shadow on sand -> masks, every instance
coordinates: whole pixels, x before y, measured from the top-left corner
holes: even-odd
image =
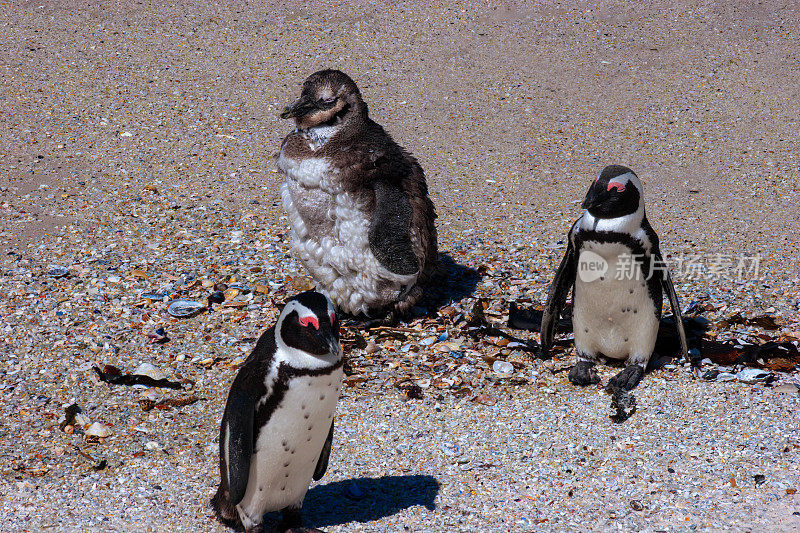
[[[323,528],[351,522],[365,523],[392,515],[404,509],[416,506],[423,506],[429,510],[435,510],[435,500],[440,486],[435,477],[424,475],[410,475],[406,476],[385,476],[378,478],[357,478],[315,486],[307,494],[303,506],[304,524],[308,527]]]
[[[474,269],[458,263],[448,254],[442,252],[439,256],[439,264],[436,273],[425,290],[425,294],[418,305],[425,308],[430,312],[472,295],[481,279],[480,274]]]

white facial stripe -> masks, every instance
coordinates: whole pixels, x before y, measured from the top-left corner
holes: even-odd
[[[306,318],[310,317],[317,318],[317,315],[310,309],[303,305],[297,300],[292,300],[285,306],[281,315],[279,319],[280,324],[292,311],[296,311],[300,319],[301,318]]]
[[[642,190],[642,185],[640,181],[636,175],[630,172],[617,176],[609,180],[609,189],[612,184],[619,184],[624,187],[628,186],[629,184],[635,187],[639,191],[641,196]]]

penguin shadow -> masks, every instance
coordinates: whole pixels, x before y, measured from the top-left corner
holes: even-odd
[[[472,295],[476,289],[482,277],[476,269],[457,263],[448,253],[440,253],[438,265],[436,271],[427,285],[423,296],[418,306],[426,310],[429,315],[434,313],[440,308],[463,299]]]
[[[384,476],[377,478],[356,478],[319,485],[310,489],[303,504],[304,523],[307,527],[324,528],[352,522],[365,523],[393,515],[402,510],[416,506],[422,506],[431,511],[435,509],[435,499],[439,491],[440,485],[436,478],[426,475],[409,475],[407,476]]]

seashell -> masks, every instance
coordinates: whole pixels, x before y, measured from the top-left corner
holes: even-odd
[[[77,413],[75,416],[75,424],[73,425],[83,428],[90,426],[91,420],[83,413]]]
[[[107,426],[103,424],[98,422],[94,422],[86,429],[85,434],[86,437],[104,438],[108,437],[112,434],[111,429]]]
[[[215,283],[214,281],[207,278],[201,279],[201,283],[202,287],[207,289],[212,287],[216,284]]]
[[[419,342],[420,345],[425,346],[429,346],[436,342],[436,337],[427,337]]]
[[[767,381],[771,374],[770,372],[759,369],[751,368],[747,368],[742,370],[736,374],[736,378],[741,382],[750,384],[755,383],[763,382]]]
[[[187,318],[192,317],[206,310],[206,306],[196,301],[185,299],[177,299],[170,303],[168,307],[168,313],[172,316],[178,318]]]
[[[147,299],[153,301],[161,301],[168,296],[167,293],[153,292],[146,292],[141,294],[140,298]]]
[[[230,288],[226,290],[225,290],[223,294],[224,294],[224,298],[227,302],[238,296],[241,292],[236,288]]]
[[[59,266],[51,266],[48,271],[48,275],[53,278],[61,278],[66,276],[69,274],[69,270],[67,267]]]
[[[236,283],[235,284],[231,284],[228,288],[232,290],[232,289],[236,289],[237,290],[242,294],[246,294],[251,292],[252,290],[251,288],[245,285]]]
[[[149,363],[141,363],[131,374],[136,375],[147,376],[155,380],[160,380],[166,378],[166,376],[163,372],[153,365]]]
[[[493,363],[492,367],[493,371],[502,376],[509,376],[513,373],[514,369],[513,365],[509,362],[497,360]]]

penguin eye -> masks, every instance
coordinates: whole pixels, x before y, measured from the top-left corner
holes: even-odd
[[[317,318],[313,316],[303,317],[299,318],[299,323],[303,326],[309,327],[309,325],[314,327],[315,329],[319,330],[319,322]]]
[[[625,185],[622,184],[617,182],[610,182],[607,187],[607,190],[610,191],[615,188],[618,192],[623,192],[625,189]]]
[[[331,97],[327,98],[321,98],[319,99],[319,103],[325,105],[331,105],[336,101],[336,97]]]

